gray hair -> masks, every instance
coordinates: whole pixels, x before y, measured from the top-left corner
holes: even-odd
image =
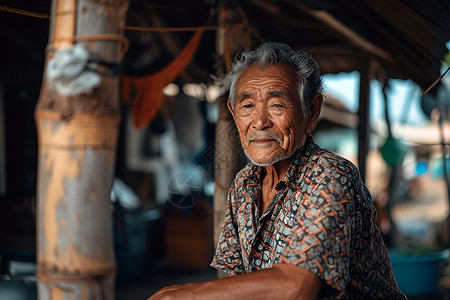
[[[298,86],[298,90],[300,98],[303,115],[306,116],[310,108],[311,102],[314,96],[323,92],[323,82],[319,66],[312,56],[303,50],[295,51],[286,44],[275,42],[268,42],[259,46],[256,50],[248,52],[241,52],[236,55],[235,61],[231,64],[230,81],[230,90],[229,99],[234,107],[236,99],[236,85],[241,73],[254,63],[258,63],[262,68],[269,65],[280,64],[285,64],[292,67],[297,74],[299,79]]]

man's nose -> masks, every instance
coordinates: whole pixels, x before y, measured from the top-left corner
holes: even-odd
[[[270,115],[268,110],[267,107],[263,106],[258,106],[260,107],[257,107],[255,112],[253,115],[253,126],[255,129],[262,130],[266,128],[271,127],[272,123],[270,119]]]

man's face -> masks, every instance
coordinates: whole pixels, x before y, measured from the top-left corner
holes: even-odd
[[[236,85],[236,99],[234,109],[229,101],[228,106],[233,116],[240,135],[242,145],[246,155],[257,165],[271,165],[288,158],[303,145],[307,135],[316,127],[318,115],[304,118],[302,113],[298,91],[297,81],[297,75],[291,67],[283,64],[271,65],[262,69],[254,63],[241,74]]]

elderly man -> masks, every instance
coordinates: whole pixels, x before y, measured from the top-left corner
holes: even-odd
[[[254,51],[240,54],[232,66],[230,94],[228,106],[238,129],[243,149],[251,162],[238,173],[229,190],[226,216],[212,266],[232,276],[226,278],[202,283],[188,284],[170,287],[160,290],[151,299],[375,299],[406,299],[395,282],[389,257],[376,221],[376,215],[369,192],[360,178],[357,168],[347,160],[319,147],[314,141],[311,135],[317,124],[322,106],[322,81],[317,63],[304,51],[293,51],[288,45],[277,43],[266,43]]]

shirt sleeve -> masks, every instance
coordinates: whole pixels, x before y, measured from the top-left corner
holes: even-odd
[[[236,275],[245,271],[241,254],[242,253],[238,233],[237,227],[234,216],[234,213],[236,202],[235,196],[234,181],[228,193],[225,220],[220,233],[215,254],[212,261],[211,266],[228,274],[229,275]]]
[[[302,200],[295,222],[285,248],[281,256],[281,262],[296,265],[312,272],[330,286],[340,292],[344,291],[347,284],[350,279],[350,245],[352,233],[354,227],[355,189],[354,176],[349,172],[337,170],[331,174],[326,176],[323,174],[316,179],[310,179],[312,190],[308,197]]]

